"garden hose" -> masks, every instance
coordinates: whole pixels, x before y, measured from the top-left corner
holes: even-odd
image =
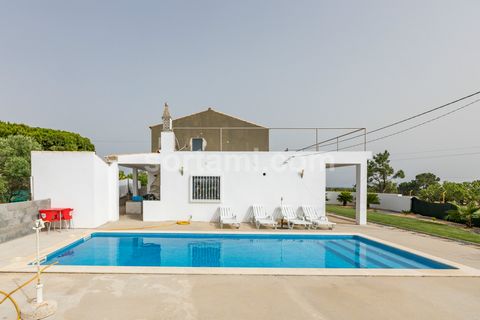
[[[154,229],[154,228],[170,226],[177,224],[177,222],[172,222],[174,223],[167,223],[158,225],[150,226],[137,227],[125,228],[116,228],[111,229],[109,228],[104,230],[111,231],[116,231],[129,230],[133,230],[150,229]]]
[[[17,320],[21,320],[21,316],[20,309],[17,302],[13,299],[12,295],[16,292],[32,282],[36,279],[38,278],[39,274],[35,274],[34,276],[22,284],[12,291],[8,293],[4,291],[0,290],[0,294],[5,296],[4,297],[0,302],[0,306],[4,301],[8,300],[7,299],[11,301],[17,313]],[[44,267],[40,270],[40,274],[44,272],[44,270],[45,270],[53,265],[58,263],[59,262],[55,262],[53,263],[48,265]]]
[[[20,309],[16,301],[10,296],[11,294],[12,293],[7,293],[1,290],[0,289],[0,294],[5,296],[5,297],[0,303],[0,304],[4,302],[7,299],[9,299],[12,303],[13,304],[17,314],[17,318],[15,319],[20,320],[21,318],[21,316]]]
[[[120,228],[114,228],[111,229],[109,228],[105,230],[112,231],[133,230],[151,229],[155,229],[155,228],[172,226],[176,224],[179,225],[189,225],[191,222],[191,218],[190,216],[189,220],[179,220],[175,222],[159,224],[160,225],[146,226],[140,227]]]

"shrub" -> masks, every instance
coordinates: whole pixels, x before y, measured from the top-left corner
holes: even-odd
[[[353,197],[351,193],[352,192],[344,191],[337,196],[337,200],[342,203],[343,206],[346,206],[348,202],[353,202]]]
[[[456,209],[447,211],[448,215],[445,217],[449,220],[460,220],[464,222],[468,228],[473,227],[473,218],[480,218],[480,208],[475,202],[471,202],[466,205],[460,205],[456,204]]]
[[[380,200],[379,199],[378,194],[374,193],[368,193],[367,196],[367,208],[370,208],[370,205],[373,204],[380,204]]]

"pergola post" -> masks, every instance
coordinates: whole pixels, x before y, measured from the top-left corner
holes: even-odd
[[[133,187],[132,194],[133,196],[137,196],[138,194],[138,169],[134,168],[132,172],[133,183]]]
[[[366,161],[360,164],[356,164],[356,223],[359,225],[367,225],[367,165]]]

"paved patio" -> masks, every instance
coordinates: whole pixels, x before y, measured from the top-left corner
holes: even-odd
[[[449,277],[364,277],[204,275],[50,274],[45,274],[45,296],[58,302],[60,307],[54,319],[285,319],[479,319],[478,304],[480,296],[480,278],[474,277],[461,278]],[[360,227],[339,219],[335,232],[357,232],[402,245],[475,268],[480,268],[480,247],[454,242],[372,224]],[[124,216],[120,221],[105,225],[101,229],[145,228],[155,230],[218,230],[217,225],[206,223],[193,223],[188,226],[181,226],[170,223],[144,223]],[[20,258],[34,254],[34,235],[0,244],[0,268]],[[30,274],[0,273],[0,289],[8,291],[29,278]],[[42,234],[42,247],[46,248],[83,232],[82,230],[71,230],[58,233]],[[15,294],[15,298],[24,306],[34,295],[34,288],[31,284],[25,290]],[[0,306],[0,319],[10,319],[13,308],[6,302]],[[257,230],[243,224],[239,232]]]

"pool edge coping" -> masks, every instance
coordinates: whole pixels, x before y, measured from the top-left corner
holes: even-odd
[[[287,233],[287,232],[262,231],[261,234],[272,235],[331,235],[358,236],[444,264],[451,266],[457,269],[375,269],[335,268],[263,268],[179,267],[103,266],[79,266],[53,265],[43,272],[48,273],[70,273],[93,274],[152,274],[175,275],[248,275],[323,276],[369,276],[400,277],[480,277],[480,270],[395,243],[357,232],[321,232],[316,233],[306,232]],[[180,234],[257,234],[260,232],[250,231],[235,232],[231,231],[212,231],[140,230],[109,230],[96,229],[86,231],[77,235],[71,235],[69,239],[44,249],[40,253],[42,258],[76,241],[89,237],[95,233],[147,233]],[[36,273],[36,268],[28,264],[35,259],[35,255],[29,255],[21,258],[17,261],[4,267],[0,268],[0,273]]]

